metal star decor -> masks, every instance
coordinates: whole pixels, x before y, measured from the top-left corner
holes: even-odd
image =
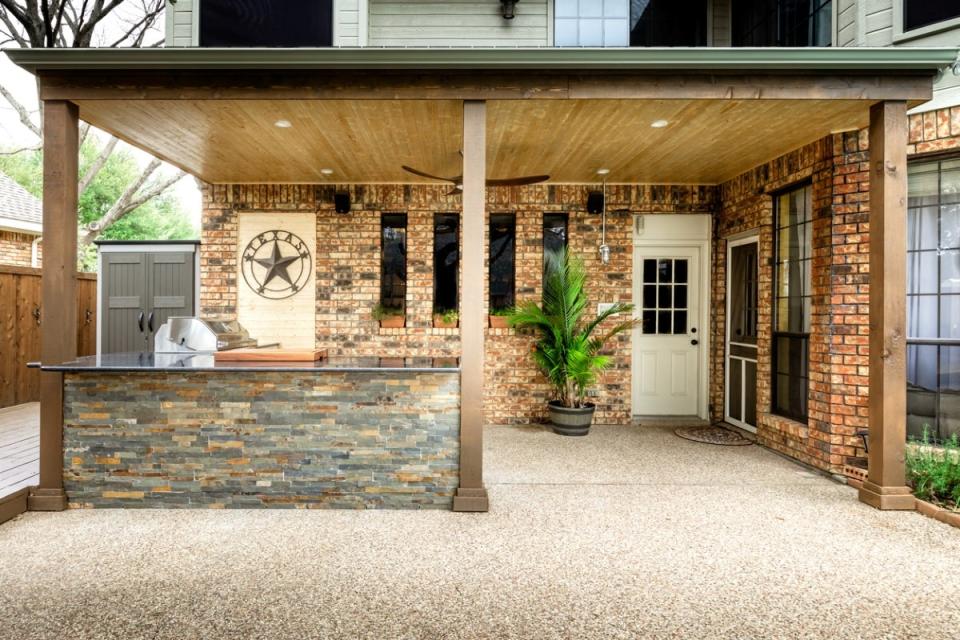
[[[242,274],[247,286],[262,297],[270,299],[282,299],[294,295],[303,288],[309,279],[312,263],[310,253],[304,242],[297,236],[289,232],[278,230],[272,230],[260,234],[253,238],[244,250],[241,264]]]

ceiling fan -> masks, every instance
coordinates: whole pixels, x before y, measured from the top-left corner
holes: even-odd
[[[520,186],[539,183],[549,180],[550,175],[536,175],[534,176],[528,176],[498,179],[486,179],[486,186]],[[418,176],[440,181],[452,183],[454,185],[447,195],[453,195],[463,192],[462,175],[453,177],[448,177],[438,176],[427,173],[406,165],[400,166],[404,171]]]

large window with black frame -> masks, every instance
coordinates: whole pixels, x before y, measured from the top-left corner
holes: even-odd
[[[566,249],[568,242],[568,217],[566,213],[548,213],[543,215],[543,241],[544,271],[546,267],[547,256],[554,252],[554,254]]]
[[[459,217],[455,214],[434,214],[434,287],[433,310],[435,316],[445,317],[445,321],[452,321],[458,310],[459,248]]]
[[[514,214],[492,214],[490,218],[489,231],[489,307],[491,315],[503,315],[515,306],[515,256],[516,234],[516,219]]]
[[[402,213],[384,213],[381,218],[381,271],[380,304],[385,315],[403,315],[405,306],[407,275],[407,246],[406,242],[407,230],[407,215]]]
[[[774,216],[774,302],[772,348],[772,412],[800,421],[806,421],[809,380],[809,341],[811,314],[811,278],[812,256],[812,186],[804,185],[779,194],[775,199]]]
[[[201,47],[320,47],[331,46],[333,30],[333,0],[198,0],[200,4],[199,29],[199,43]]]
[[[955,434],[960,436],[960,157],[912,162],[909,167],[908,184],[907,237],[908,255],[907,316],[907,432],[911,437],[922,437],[925,429],[933,439],[944,440]]]
[[[731,28],[732,44],[736,47],[822,47],[831,45],[833,4],[832,0],[738,0],[732,3]]]

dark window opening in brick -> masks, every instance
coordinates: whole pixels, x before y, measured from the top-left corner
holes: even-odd
[[[739,47],[821,47],[830,46],[832,42],[832,0],[739,0],[732,3],[732,45]]]
[[[708,0],[689,0],[685,2],[678,2],[674,0],[650,0],[643,3],[631,3],[631,22],[630,45],[646,47],[675,46],[707,46]]]
[[[324,47],[332,45],[332,32],[333,0],[200,0],[199,41],[201,47]]]
[[[381,220],[381,273],[380,304],[386,310],[402,314],[405,308],[407,273],[407,214],[383,214]]]
[[[811,314],[811,287],[813,223],[812,214],[812,187],[809,185],[783,193],[775,198],[774,243],[774,320],[772,350],[772,409],[774,413],[805,422],[808,414],[807,402],[809,385],[809,341]]]
[[[907,432],[910,437],[922,437],[925,425],[934,439],[944,441],[954,434],[960,435],[960,158],[911,162],[908,177],[907,229]]]
[[[514,214],[496,214],[490,216],[489,239],[489,306],[491,313],[512,308],[515,304],[515,257],[516,235],[516,219]]]
[[[566,213],[561,213],[557,214],[544,214],[543,221],[543,239],[544,261],[544,270],[546,266],[547,257],[551,252],[555,253],[560,251],[566,249],[568,242],[568,217]]]
[[[459,217],[454,214],[435,214],[434,221],[434,298],[433,309],[435,315],[458,310],[459,243]]]
[[[907,31],[932,25],[954,19],[960,18],[960,3],[955,0],[901,0],[903,4],[903,30]]]

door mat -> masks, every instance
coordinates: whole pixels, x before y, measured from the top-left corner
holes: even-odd
[[[676,429],[674,432],[677,436],[692,441],[716,445],[727,446],[744,446],[752,444],[752,442],[733,431],[721,427],[713,426],[707,427],[687,427]]]

